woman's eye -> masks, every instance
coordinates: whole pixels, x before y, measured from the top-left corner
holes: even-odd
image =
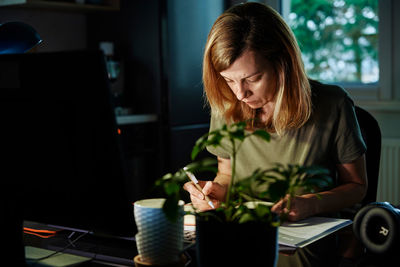
[[[257,77],[248,78],[247,81],[247,82],[252,83],[256,82],[260,80],[261,76],[257,76]]]

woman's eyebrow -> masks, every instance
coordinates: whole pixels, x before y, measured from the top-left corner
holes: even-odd
[[[245,77],[243,78],[245,79],[255,76],[261,74],[261,71],[258,71]]]
[[[230,80],[231,79],[221,74],[220,75],[225,79],[226,79]]]
[[[261,74],[261,71],[257,71],[253,73],[242,78],[240,79],[245,79]],[[225,79],[231,80],[232,79],[221,74],[220,75]]]

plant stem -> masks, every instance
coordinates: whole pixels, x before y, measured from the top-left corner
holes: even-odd
[[[289,194],[286,205],[286,207],[288,211],[289,212],[290,212],[291,206],[292,194]]]
[[[228,206],[231,196],[231,189],[234,183],[235,174],[236,170],[236,151],[235,140],[232,138],[230,138],[230,141],[232,145],[232,153],[231,178],[227,193],[226,199],[226,203]]]

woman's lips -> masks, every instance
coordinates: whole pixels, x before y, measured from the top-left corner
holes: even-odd
[[[255,104],[257,101],[250,101],[246,99],[244,99],[243,102],[249,105]]]

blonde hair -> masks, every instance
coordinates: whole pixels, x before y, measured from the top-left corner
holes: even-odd
[[[244,3],[232,7],[219,16],[210,30],[205,48],[203,63],[203,82],[206,97],[213,111],[222,114],[228,123],[255,119],[256,111],[237,99],[219,72],[227,69],[246,49],[253,50],[268,60],[274,69],[276,86],[275,105],[272,117],[265,123],[258,123],[256,127],[262,127],[280,134],[289,129],[301,127],[309,118],[311,113],[311,91],[309,81],[305,72],[301,57],[301,53],[296,40],[291,30],[278,13],[267,5],[253,2]]]

